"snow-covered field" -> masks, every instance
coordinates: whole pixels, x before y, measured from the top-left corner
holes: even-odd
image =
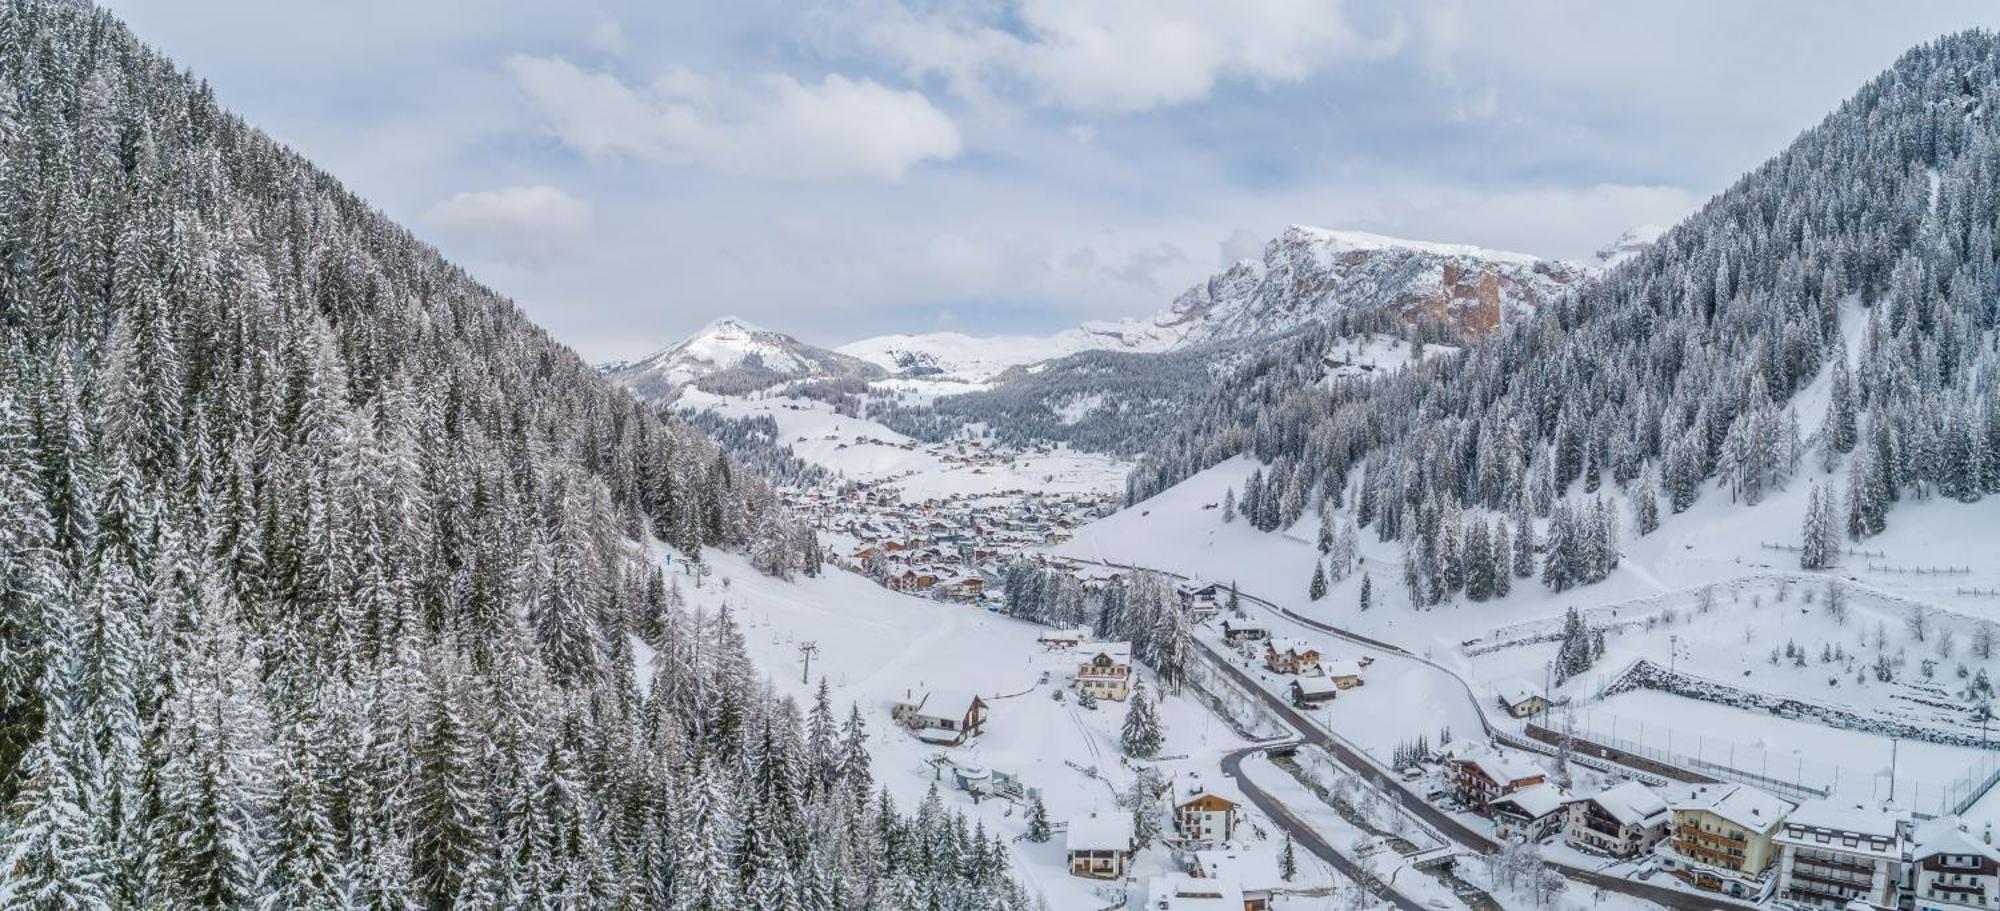
[[[870,728],[874,776],[906,808],[921,800],[935,782],[948,805],[965,810],[990,830],[1012,839],[1026,832],[1026,809],[995,798],[976,805],[935,759],[1017,775],[1025,786],[1041,791],[1051,821],[1060,824],[1074,813],[1115,808],[1115,793],[1129,788],[1134,776],[1118,745],[1126,704],[1103,701],[1096,710],[1080,709],[1073,698],[1055,701],[1050,692],[1064,687],[1078,660],[1068,652],[1050,652],[1035,642],[1042,628],[974,608],[890,592],[857,575],[831,570],[820,578],[782,581],[760,576],[738,556],[714,551],[704,555],[712,568],[701,589],[683,572],[673,576],[690,603],[715,609],[727,603],[741,623],[751,657],[775,690],[808,705],[821,677],[829,683],[838,715],[858,703]],[[1243,803],[1233,782],[1219,773],[1220,756],[1247,744],[1222,721],[1192,700],[1170,695],[1159,706],[1167,740],[1156,766],[1169,777],[1199,776],[1204,786]],[[978,694],[991,704],[985,733],[962,747],[937,747],[920,742],[889,719],[890,704],[930,688]],[[1056,909],[1105,907],[1105,884],[1068,875],[1060,831],[1048,843],[1013,842],[1017,870],[1026,886]],[[1158,845],[1142,854],[1134,873],[1142,892],[1147,877],[1170,869],[1168,853]],[[1301,853],[1302,874],[1323,885],[1334,885],[1334,876]],[[800,646],[808,641],[818,646],[804,680]],[[1245,830],[1275,834],[1270,823],[1256,820]]]
[[[791,446],[798,457],[858,481],[883,481],[900,489],[905,500],[1030,491],[1045,493],[1103,493],[1121,490],[1131,464],[1108,456],[1055,446],[1040,450],[995,452],[981,444],[958,442],[927,444],[891,430],[875,421],[838,414],[830,405],[814,400],[758,394],[747,396],[720,396],[690,388],[677,403],[682,407],[711,410],[728,417],[770,416],[779,425],[779,444]],[[969,458],[992,453],[996,458]]]

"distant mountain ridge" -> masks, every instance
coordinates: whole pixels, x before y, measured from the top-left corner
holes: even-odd
[[[606,377],[643,398],[672,402],[687,385],[722,394],[740,394],[789,382],[807,380],[873,380],[887,375],[884,369],[868,361],[801,342],[791,336],[757,326],[735,317],[721,317],[694,333],[640,360],[603,365],[600,370]]]
[[[1408,240],[1357,231],[1340,231],[1293,225],[1266,244],[1262,257],[1245,259],[1185,290],[1169,307],[1149,318],[1095,321],[1050,336],[979,339],[959,333],[878,336],[840,346],[837,350],[896,372],[946,373],[981,382],[1018,366],[1089,351],[1155,353],[1208,342],[1236,341],[1278,334],[1343,313],[1387,313],[1408,324],[1433,322],[1476,336],[1525,317],[1596,275],[1596,267],[1468,245]],[[1628,256],[1651,240],[1634,229],[1607,248]]]

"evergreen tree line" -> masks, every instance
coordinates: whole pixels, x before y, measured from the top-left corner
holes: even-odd
[[[1171,579],[1158,573],[1143,571],[1128,572],[1117,579],[1089,585],[1074,574],[1023,558],[1010,562],[1003,571],[1002,612],[1021,619],[1060,628],[1086,627],[1099,640],[1131,642],[1134,658],[1152,668],[1163,686],[1176,686],[1182,680],[1194,624]]]
[[[693,561],[712,548],[752,551],[759,568],[780,574],[807,567],[803,536],[760,483],[694,430],[618,393],[504,301],[304,160],[216,106],[206,86],[145,47],[111,16],[70,0],[6,0],[0,13],[0,908],[984,908],[1021,906],[1001,845],[931,800],[905,814],[873,787],[859,712],[838,725],[824,695],[806,712],[760,685],[729,614],[686,602],[638,542],[660,537]],[[643,682],[642,653],[660,658]]]

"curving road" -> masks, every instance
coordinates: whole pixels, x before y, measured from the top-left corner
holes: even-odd
[[[1298,732],[1302,741],[1321,748],[1352,773],[1362,775],[1367,780],[1381,779],[1391,799],[1456,843],[1484,854],[1499,851],[1500,845],[1493,837],[1472,827],[1426,801],[1406,783],[1393,776],[1380,775],[1377,767],[1322,727],[1261,686],[1207,642],[1197,639],[1197,643],[1248,692],[1254,695]],[[1566,877],[1682,911],[1713,911],[1717,909],[1754,909],[1758,907],[1718,895],[1697,894],[1605,874],[1592,869],[1553,861],[1544,861]],[[1224,759],[1223,767],[1251,801],[1296,841],[1351,876],[1351,868],[1314,832],[1283,809],[1283,805],[1240,773],[1241,758],[1249,753],[1271,747],[1261,746],[1235,752]],[[1392,893],[1383,898],[1415,911]]]
[[[1226,755],[1221,762],[1223,773],[1233,779],[1246,798],[1268,818],[1287,832],[1296,844],[1331,865],[1343,875],[1356,882],[1370,882],[1374,895],[1404,911],[1431,911],[1421,904],[1393,890],[1332,847],[1315,830],[1296,819],[1282,803],[1261,789],[1242,773],[1241,763],[1245,757],[1271,748],[1267,745],[1242,749]]]

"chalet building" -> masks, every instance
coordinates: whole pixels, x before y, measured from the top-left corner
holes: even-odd
[[[1511,759],[1484,745],[1468,741],[1458,741],[1446,750],[1443,765],[1452,794],[1460,805],[1484,814],[1493,800],[1521,789],[1545,783],[1547,779],[1545,771],[1533,764]]]
[[[1226,595],[1226,589],[1215,583],[1201,583],[1183,582],[1176,586],[1183,608],[1188,611],[1196,622],[1205,622],[1219,612]]]
[[[1512,718],[1524,718],[1540,714],[1548,708],[1547,699],[1526,683],[1519,680],[1512,680],[1499,683],[1496,693],[1499,704]]]
[[[1502,839],[1518,842],[1538,842],[1560,830],[1566,818],[1564,809],[1570,795],[1555,783],[1543,782],[1515,789],[1488,802],[1485,815],[1494,821],[1496,834]]]
[[[1274,672],[1295,675],[1304,674],[1318,669],[1320,657],[1319,649],[1300,639],[1266,641],[1265,662],[1268,668]]]
[[[1312,708],[1335,699],[1338,694],[1339,688],[1333,678],[1322,677],[1299,677],[1292,680],[1289,687],[1291,700],[1294,706],[1303,709]]]
[[[1268,911],[1276,893],[1292,887],[1283,877],[1278,851],[1274,848],[1206,850],[1194,852],[1188,871],[1193,877],[1234,883],[1241,891],[1242,901],[1241,907],[1247,911]]]
[[[1075,678],[1075,687],[1079,693],[1086,694],[1095,699],[1126,700],[1130,695],[1132,683],[1132,672],[1129,643],[1084,643],[1077,652],[1084,657],[1078,666]]]
[[[1773,840],[1794,804],[1746,785],[1714,783],[1676,786],[1668,797],[1673,819],[1666,850],[1661,853],[1662,867],[1698,888],[1761,901],[1771,885],[1768,875],[1779,853]]]
[[[1175,805],[1172,819],[1176,832],[1186,845],[1218,846],[1234,839],[1239,804],[1204,789]]]
[[[891,718],[908,729],[921,740],[939,745],[956,746],[982,733],[988,704],[975,694],[957,694],[930,690],[919,697],[895,703],[891,711]]]
[[[1222,621],[1222,629],[1225,642],[1233,646],[1246,642],[1257,642],[1269,640],[1270,636],[1268,628],[1263,625],[1229,618]]]
[[[1991,911],[2000,906],[2000,855],[1991,844],[1990,825],[1978,835],[1968,832],[1963,822],[1955,817],[1941,817],[1925,822],[1915,830],[1906,880],[1907,897],[1912,901],[1912,911]]]
[[[1142,907],[1148,911],[1242,911],[1247,907],[1240,887],[1228,880],[1195,877],[1185,874],[1173,873],[1156,876],[1149,881],[1146,902]]]
[[[1037,636],[1037,642],[1050,650],[1067,650],[1076,648],[1089,639],[1087,631],[1081,628],[1045,630]]]
[[[1797,908],[1846,908],[1856,902],[1884,910],[1896,908],[1908,822],[1906,814],[1822,800],[1803,803],[1787,816],[1773,840],[1779,852],[1776,899]]]
[[[1629,860],[1649,851],[1665,837],[1672,818],[1671,811],[1659,795],[1637,781],[1627,781],[1591,795],[1571,800],[1566,806],[1565,843],[1578,849]]]
[[[1332,682],[1336,687],[1343,690],[1356,688],[1364,684],[1360,664],[1351,660],[1324,658],[1318,663],[1321,675]]]
[[[1065,834],[1067,854],[1071,875],[1114,880],[1122,878],[1129,867],[1134,851],[1134,835],[1130,813],[1117,811],[1091,812],[1070,818]]]

